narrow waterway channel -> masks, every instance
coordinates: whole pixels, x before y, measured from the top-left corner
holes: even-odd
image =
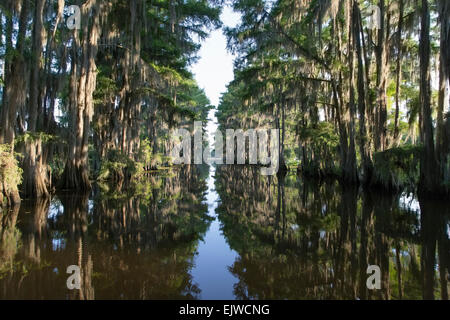
[[[234,299],[233,287],[237,283],[237,279],[229,272],[238,255],[235,251],[231,250],[221,228],[221,224],[216,211],[220,197],[215,189],[216,179],[216,169],[211,165],[207,185],[206,202],[208,206],[208,215],[214,219],[202,241],[200,241],[195,259],[194,267],[192,271],[193,281],[201,290],[200,299]],[[194,68],[196,79],[214,105],[218,106],[220,95],[225,92],[227,83],[233,79],[233,58],[226,48],[226,38],[220,29],[212,32],[211,36],[202,44],[202,48],[199,55],[201,58]],[[218,127],[214,109],[210,111],[206,128],[210,145],[214,144],[212,138]],[[221,19],[228,26],[236,25],[240,17],[227,6],[222,14]]]
[[[217,300],[228,299],[234,299],[233,288],[238,281],[228,270],[233,264],[237,256],[236,252],[231,250],[221,230],[221,224],[216,213],[217,204],[219,200],[219,196],[215,190],[215,169],[211,165],[210,176],[208,179],[208,193],[207,197],[208,207],[208,214],[215,219],[211,224],[204,238],[200,243],[198,247],[198,254],[195,259],[195,265],[192,271],[192,275],[196,284],[201,289],[200,298]]]
[[[229,299],[234,299],[233,288],[238,281],[228,270],[232,266],[236,259],[237,255],[236,251],[231,250],[221,229],[221,224],[218,218],[216,211],[220,198],[215,188],[216,176],[216,171],[215,166],[211,165],[209,175],[207,182],[208,189],[206,199],[208,207],[208,215],[214,219],[211,224],[204,238],[200,243],[198,247],[198,254],[195,259],[195,265],[192,271],[193,280],[201,290],[200,299],[212,299],[216,300]],[[217,127],[216,119],[214,114],[216,110],[211,110],[209,117],[209,123],[207,127],[208,137],[212,137]],[[212,144],[211,138],[209,143]]]
[[[0,299],[16,299],[151,300],[231,299],[292,300],[448,299],[450,255],[450,203],[448,199],[434,200],[419,199],[413,192],[382,193],[342,184],[335,180],[316,180],[298,176],[294,169],[286,175],[262,176],[258,167],[245,165],[196,166],[186,165],[150,173],[130,183],[98,181],[90,193],[57,193],[49,198],[22,201],[21,205],[2,212],[0,216]],[[200,60],[192,72],[214,106],[219,106],[219,97],[233,77],[233,60],[226,52],[226,40],[221,30],[215,30],[202,47]],[[367,266],[379,266],[381,289],[374,290],[367,287]],[[80,288],[76,289],[67,286],[68,268],[74,266],[80,269]],[[210,140],[217,128],[216,109],[212,109],[206,129]],[[226,26],[236,25],[236,19],[227,6],[221,19]]]

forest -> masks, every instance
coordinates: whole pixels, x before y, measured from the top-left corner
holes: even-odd
[[[205,299],[334,300],[447,299],[450,288],[450,93],[450,0],[0,0],[0,299]],[[280,169],[277,175],[262,176],[258,165],[176,165],[170,155],[179,128],[191,131],[200,120],[205,136],[211,138],[211,127],[217,126],[223,134],[228,129],[278,129]],[[233,56],[233,78],[216,106],[194,72],[194,66],[208,55],[200,52],[206,42],[219,43],[217,31],[224,33],[223,44]],[[379,266],[381,289],[373,290],[367,286],[367,266]],[[67,266],[79,266],[81,289],[67,288]],[[226,22],[230,8],[241,17],[235,26]],[[210,69],[210,78],[225,78],[216,70]]]
[[[280,130],[280,154],[282,172],[295,167],[300,174],[319,178],[334,177],[344,182],[389,190],[413,189],[425,196],[447,196],[450,184],[449,101],[450,49],[450,3],[445,0],[363,0],[281,0],[277,1],[239,0],[229,3],[242,15],[239,26],[225,28],[229,50],[237,55],[234,80],[223,95],[217,113],[221,128],[276,128]],[[194,120],[206,121],[211,106],[203,90],[199,88],[189,68],[196,59],[201,43],[210,31],[221,27],[220,15],[224,1],[130,0],[99,1],[2,0],[0,7],[0,99],[1,105],[0,148],[0,200],[3,205],[13,205],[22,199],[47,197],[57,190],[90,190],[96,181],[127,183],[140,177],[147,170],[170,166],[171,131],[176,127],[190,127]]]
[[[242,23],[236,27],[226,29],[229,49],[237,54],[235,79],[230,85],[219,106],[218,117],[222,128],[235,127],[271,127],[281,130],[280,158],[282,168],[296,168],[303,175],[319,178],[335,177],[347,184],[357,184],[389,191],[397,191],[406,188],[417,190],[424,196],[443,196],[447,194],[450,180],[449,144],[450,128],[449,113],[450,31],[450,2],[445,0],[430,1],[400,0],[391,1],[325,0],[282,0],[276,1],[245,0],[233,2],[233,8],[242,14]]]
[[[194,119],[205,120],[211,107],[205,94],[197,85],[188,67],[197,59],[196,54],[200,47],[199,41],[206,37],[208,30],[220,27],[220,7],[213,1],[138,0],[90,1],[2,0],[0,6],[0,95],[1,109],[0,142],[0,203],[12,206],[22,199],[47,197],[57,190],[90,190],[94,181],[126,182],[142,175],[144,170],[154,169],[170,162],[165,156],[170,147],[170,130],[175,127],[189,126]],[[79,17],[70,9],[72,4],[79,8]]]

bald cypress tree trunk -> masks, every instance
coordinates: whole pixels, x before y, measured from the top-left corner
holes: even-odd
[[[367,82],[364,76],[364,71],[363,54],[361,44],[362,23],[361,20],[361,12],[357,2],[354,2],[353,9],[353,35],[356,49],[358,69],[357,78],[358,105],[359,117],[359,133],[360,137],[359,142],[359,148],[362,160],[363,174],[362,182],[365,184],[371,182],[373,171],[373,166],[369,140],[367,132],[366,117],[366,91],[365,80]]]
[[[430,14],[427,0],[422,0],[421,26],[419,51],[420,59],[420,92],[421,114],[421,141],[424,147],[421,158],[420,179],[419,190],[423,193],[433,193],[438,187],[438,182],[437,171],[438,167],[435,155],[431,106],[430,62]]]
[[[376,49],[377,73],[377,109],[375,115],[375,134],[374,138],[375,144],[375,150],[380,151],[384,151],[386,147],[387,130],[386,126],[387,118],[387,98],[386,89],[387,85],[389,68],[388,61],[388,51],[389,41],[388,37],[390,20],[390,14],[387,10],[385,0],[380,0],[379,3],[381,21],[380,22],[380,28],[378,31],[378,39]]]
[[[83,28],[81,31],[81,38],[78,38],[79,31],[75,30],[74,35],[74,45],[71,78],[70,114],[71,118],[69,144],[69,153],[62,179],[59,186],[64,189],[89,190],[91,186],[89,175],[88,150],[90,130],[90,123],[92,119],[94,106],[93,95],[95,89],[97,73],[95,60],[98,48],[98,42],[100,35],[100,14],[101,8],[98,0],[93,0],[83,4],[82,9]]]
[[[5,84],[1,112],[0,119],[1,123],[0,130],[0,144],[5,144],[10,145],[11,158],[13,156],[14,148],[15,130],[15,126],[18,110],[24,107],[26,98],[26,83],[25,79],[26,69],[26,63],[24,55],[25,50],[25,39],[27,28],[27,22],[29,7],[28,1],[23,1],[21,7],[19,18],[19,29],[18,31],[15,51],[10,61],[6,61],[5,73]],[[0,181],[0,198],[6,198],[6,201],[0,201],[12,206],[20,203],[20,198],[17,185],[6,185],[6,181]],[[6,43],[7,53],[13,53],[13,17],[7,17]],[[12,2],[9,10],[13,11],[14,5]]]
[[[355,65],[354,52],[353,25],[354,23],[352,11],[353,7],[353,0],[349,0],[347,3],[347,22],[348,20],[347,29],[348,38],[347,49],[347,55],[349,70],[349,78],[348,82],[349,94],[348,108],[349,116],[348,128],[349,136],[349,151],[346,166],[346,180],[353,183],[357,183],[359,181],[357,172],[356,151],[355,139],[356,131],[355,118],[356,120],[355,90],[354,92],[355,84]]]
[[[404,9],[404,1],[400,0],[399,9],[399,18],[397,34],[397,47],[398,53],[397,51],[396,72],[396,81],[395,104],[395,109],[394,132],[394,144],[398,144],[399,136],[399,125],[400,103],[400,89],[401,81],[402,63],[401,65],[403,51],[402,44],[403,19]]]
[[[28,131],[32,134],[29,138],[25,140],[25,157],[23,163],[24,172],[23,177],[22,191],[25,197],[33,198],[37,198],[49,195],[47,188],[47,166],[44,162],[42,140],[38,133],[38,117],[40,118],[44,115],[38,110],[42,109],[42,103],[40,91],[41,86],[42,74],[43,47],[45,34],[43,19],[45,0],[35,0],[33,36],[30,84],[28,110],[29,114],[28,123]]]
[[[20,12],[19,23],[19,30],[17,36],[16,48],[14,54],[12,46],[13,22],[12,18],[6,23],[9,25],[7,39],[7,51],[13,56],[8,65],[9,70],[7,70],[6,80],[4,89],[5,91],[2,104],[1,116],[0,139],[0,144],[12,144],[15,137],[15,124],[17,113],[17,111],[25,105],[26,93],[26,83],[25,79],[26,69],[26,63],[24,55],[25,39],[27,27],[28,9],[28,1],[23,1]],[[13,7],[11,7],[12,12]]]
[[[450,151],[449,137],[446,131],[446,127],[450,127],[450,119],[444,120],[444,113],[448,108],[450,102],[449,99],[449,94],[447,89],[450,84],[450,14],[450,2],[446,0],[438,0],[439,20],[441,29],[440,34],[440,54],[439,93],[437,119],[436,148],[436,155],[440,165],[440,178],[442,179],[446,174],[450,174],[445,171],[450,169],[446,167]]]

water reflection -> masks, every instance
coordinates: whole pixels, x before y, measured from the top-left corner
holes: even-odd
[[[232,166],[222,166],[217,169],[217,190],[222,201],[218,209],[220,219],[224,225],[223,229],[232,249],[238,251],[239,257],[230,270],[239,280],[234,290],[237,299],[441,299],[448,299],[449,243],[449,223],[450,203],[420,201],[420,209],[405,202],[405,196],[389,194],[363,193],[354,188],[343,188],[337,183],[317,183],[302,181],[293,175],[282,178],[261,176],[256,168]],[[366,288],[366,269],[369,264],[380,266],[382,274],[382,289],[373,291]]]
[[[341,186],[337,183],[307,182],[292,175],[282,178],[261,176],[259,169],[240,166],[220,166],[216,168],[214,181],[207,187],[208,167],[187,166],[173,172],[149,176],[145,183],[128,189],[117,186],[97,186],[91,195],[60,195],[51,201],[43,200],[23,203],[21,207],[0,214],[0,299],[189,299],[208,298],[208,292],[222,291],[206,287],[197,271],[210,269],[209,260],[226,261],[228,267],[213,269],[217,285],[231,292],[223,292],[223,297],[245,299],[448,299],[450,255],[450,203],[421,201],[410,195],[379,194]],[[382,290],[370,291],[366,286],[368,264],[380,266],[382,273]],[[81,290],[67,290],[68,265],[81,265]],[[208,210],[207,194],[215,186],[219,198],[215,216]],[[216,258],[232,251],[231,262]],[[228,279],[236,279],[233,287]],[[200,250],[202,258],[196,257]]]
[[[20,240],[8,245],[15,248],[2,253],[2,267],[0,277],[0,298],[32,299],[193,299],[199,295],[200,289],[193,283],[190,271],[198,242],[206,232],[211,219],[207,214],[207,206],[203,204],[206,189],[204,172],[193,166],[167,175],[149,177],[148,184],[140,186],[141,190],[95,190],[91,205],[88,195],[59,195],[53,202],[50,211],[48,202],[26,203],[21,207],[18,218],[10,215],[3,218],[1,235],[15,233],[10,230],[15,228],[21,232]],[[66,286],[67,277],[66,270],[69,265],[81,266],[81,290],[68,290]]]

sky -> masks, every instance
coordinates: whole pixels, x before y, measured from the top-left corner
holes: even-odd
[[[233,289],[237,280],[230,272],[224,272],[236,261],[237,253],[230,249],[220,229],[220,222],[216,218],[212,223],[204,239],[199,245],[194,268],[192,272],[195,281],[201,289],[201,298],[206,299],[234,299]],[[207,40],[202,43],[202,47],[199,53],[199,60],[191,69],[200,88],[204,89],[207,96],[212,104],[217,108],[221,96],[226,90],[226,85],[234,79],[233,62],[234,58],[226,49],[227,42],[222,30],[220,29],[212,32]],[[208,198],[209,216],[216,217],[215,211],[217,207],[218,195],[214,190],[215,186],[214,171],[212,166],[208,182]],[[223,8],[221,18],[225,26],[234,27],[240,20],[240,15],[233,12],[229,6]],[[217,120],[214,114],[216,110],[210,110],[209,119],[206,129],[210,146],[214,140],[213,134],[217,131]]]
[[[199,52],[200,59],[196,64],[192,66],[192,70],[200,88],[204,89],[207,96],[210,100],[211,104],[217,107],[222,93],[226,92],[226,85],[233,80],[233,57],[226,49],[227,40],[221,29],[212,31],[209,38],[202,42],[202,46]],[[236,13],[229,7],[225,6],[221,16],[224,26],[234,27],[240,20],[240,15]]]

